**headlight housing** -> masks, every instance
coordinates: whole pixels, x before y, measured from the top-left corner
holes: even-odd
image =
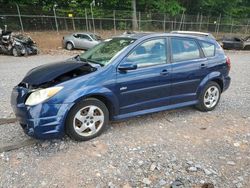
[[[62,87],[51,87],[49,88],[37,90],[31,93],[28,97],[25,102],[25,105],[30,105],[30,106],[39,104],[40,103],[50,98],[56,94],[62,89],[64,88]]]

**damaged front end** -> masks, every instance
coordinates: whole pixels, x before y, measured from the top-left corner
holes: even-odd
[[[72,79],[88,74],[97,70],[97,68],[87,63],[82,63],[69,61],[61,63],[56,63],[42,66],[35,68],[28,72],[24,78],[13,90],[11,98],[11,104],[15,114],[22,127],[26,134],[33,137],[44,139],[52,137],[60,137],[63,132],[63,127],[65,116],[73,104],[68,103],[66,104],[57,104],[50,102],[50,98],[58,92],[64,87],[56,85]]]
[[[56,63],[42,66],[35,68],[28,72],[24,79],[21,82],[18,86],[27,88],[28,89],[47,88],[71,79],[88,74],[97,70],[97,68],[90,65],[91,64],[85,63],[66,62],[62,63]]]

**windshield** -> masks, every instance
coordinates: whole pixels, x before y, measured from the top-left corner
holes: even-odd
[[[97,40],[101,40],[103,39],[99,36],[94,34],[90,34],[90,35],[94,40],[99,41]]]
[[[83,61],[90,61],[90,62],[99,64],[103,66],[104,66],[110,63],[114,57],[120,54],[122,50],[135,41],[135,39],[125,38],[113,38],[115,39],[107,40],[97,45],[88,51],[80,55],[80,59]]]

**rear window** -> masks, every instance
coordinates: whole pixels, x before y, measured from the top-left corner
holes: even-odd
[[[206,57],[211,57],[215,55],[215,45],[211,43],[205,42],[201,41],[203,42],[200,41],[201,47]]]
[[[171,41],[172,53],[172,57],[174,62],[182,61],[196,59],[200,58],[200,53],[199,48],[197,44],[194,40],[190,39],[181,38],[172,38]]]

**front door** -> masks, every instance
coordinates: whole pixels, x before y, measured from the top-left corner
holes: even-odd
[[[134,49],[120,64],[132,64],[137,65],[137,69],[133,70],[123,71],[117,71],[117,89],[119,93],[120,109],[120,114],[125,114],[133,112],[165,106],[169,104],[168,98],[170,94],[171,81],[170,74],[170,66],[172,66],[168,63],[167,46],[167,42],[165,38],[155,38],[143,42]]]
[[[75,43],[75,47],[78,48],[83,49],[87,49],[91,47],[92,47],[92,40],[88,35],[84,34],[79,34],[77,35],[78,37]]]

